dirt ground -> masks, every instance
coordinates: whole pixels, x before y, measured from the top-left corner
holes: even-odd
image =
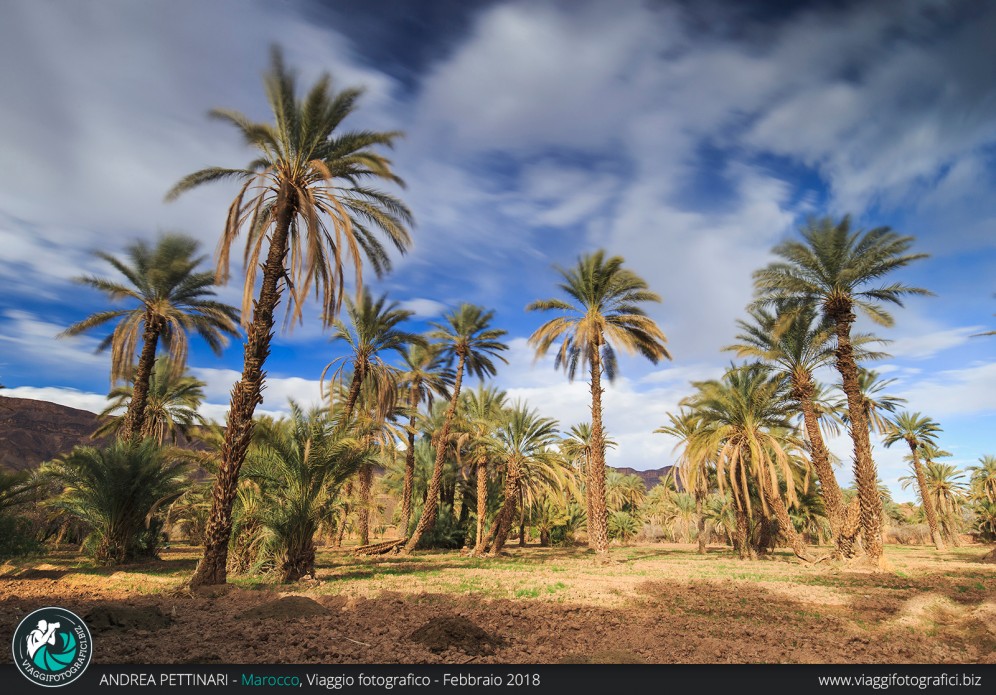
[[[172,548],[158,562],[107,570],[93,568],[72,552],[58,553],[42,561],[0,567],[0,642],[7,643],[20,619],[35,608],[57,604],[84,616],[94,632],[95,661],[107,663],[927,663],[996,663],[996,566],[979,563],[987,549],[975,545],[940,553],[924,547],[888,547],[889,572],[875,573],[824,565],[810,568],[781,553],[773,559],[741,563],[722,547],[699,557],[690,546],[656,544],[612,549],[609,563],[597,563],[585,549],[510,548],[507,556],[491,560],[470,558],[455,552],[426,552],[410,557],[357,558],[344,551],[321,551],[317,580],[286,586],[258,578],[235,578],[232,584],[191,593],[181,587],[196,563],[196,548]]]

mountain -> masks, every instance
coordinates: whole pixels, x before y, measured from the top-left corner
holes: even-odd
[[[45,401],[6,397],[0,391],[0,468],[19,470],[31,468],[60,454],[71,450],[75,445],[92,443],[88,436],[98,427],[97,414]]]
[[[641,478],[648,490],[652,488],[660,482],[660,478],[672,470],[673,466],[666,466],[662,468],[646,470],[641,471],[626,467],[614,468],[620,473],[627,475],[635,475]]]
[[[0,390],[0,468],[20,470],[31,468],[58,455],[69,451],[75,446],[81,444],[94,444],[89,435],[98,427],[97,414],[45,401],[7,397]],[[672,467],[666,466],[659,469],[640,471],[626,467],[615,469],[621,473],[638,475],[650,490]]]

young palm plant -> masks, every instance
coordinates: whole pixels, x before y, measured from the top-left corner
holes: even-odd
[[[315,574],[315,535],[323,519],[330,512],[338,492],[346,478],[354,474],[370,452],[358,438],[346,434],[341,428],[335,427],[326,414],[316,409],[306,415],[296,403],[291,403],[290,418],[275,421],[268,418],[260,419],[246,465],[246,479],[257,484],[265,502],[257,507],[258,529],[267,538],[266,549],[277,559],[281,581],[290,582]]]
[[[702,429],[704,422],[694,411],[682,407],[677,414],[668,413],[670,424],[657,428],[653,432],[669,435],[678,439],[675,449],[682,446],[683,450],[678,462],[680,478],[685,489],[693,491],[695,508],[698,521],[697,541],[699,554],[705,554],[707,545],[706,518],[704,507],[709,491],[710,472],[715,469],[716,450],[710,450],[702,446],[705,440]]]
[[[644,280],[623,266],[624,260],[617,256],[606,258],[603,250],[580,258],[577,265],[572,269],[556,268],[564,280],[558,285],[570,300],[551,299],[534,302],[526,310],[559,311],[564,315],[550,320],[535,331],[529,340],[538,358],[546,354],[555,342],[562,341],[556,356],[555,367],[563,367],[572,382],[580,365],[589,369],[592,406],[591,447],[592,456],[587,478],[586,490],[590,500],[588,524],[590,546],[604,556],[608,546],[605,494],[605,448],[602,417],[602,374],[613,382],[617,369],[614,344],[631,354],[638,352],[655,364],[670,356],[665,346],[667,339],[656,323],[646,315],[640,305],[646,302],[661,302],[660,296],[650,290]]]
[[[49,504],[57,510],[82,522],[90,533],[83,546],[99,564],[109,565],[120,564],[138,557],[156,555],[161,522],[158,517],[189,485],[185,473],[186,459],[170,447],[160,447],[152,438],[136,441],[117,440],[104,448],[78,446],[61,458],[42,465],[41,474],[63,487],[63,492]]]
[[[205,383],[177,369],[168,356],[160,355],[156,360],[150,377],[143,429],[138,433],[144,437],[152,437],[162,446],[169,437],[171,444],[176,444],[179,436],[189,440],[193,428],[207,424],[197,410],[203,400]],[[121,434],[128,419],[114,415],[134,399],[134,385],[126,383],[111,390],[107,398],[112,402],[98,416],[102,423],[92,436],[96,438],[112,434]]]
[[[934,443],[936,437],[941,431],[939,424],[929,418],[917,413],[902,412],[892,420],[884,436],[883,443],[887,448],[901,441],[907,444],[910,449],[911,463],[930,530],[932,539],[937,550],[945,550],[945,545],[941,533],[935,508],[927,488],[927,480],[918,453],[924,445]]]
[[[507,350],[508,346],[499,341],[508,331],[491,328],[494,311],[484,311],[482,307],[465,303],[446,314],[446,323],[436,324],[429,337],[441,343],[440,351],[450,365],[455,358],[457,363],[452,393],[441,430],[436,438],[436,457],[427,497],[419,522],[401,552],[408,555],[415,549],[424,534],[431,530],[436,521],[440,488],[446,451],[449,443],[450,433],[459,399],[463,377],[465,372],[480,379],[497,374],[492,358],[507,362],[499,353]]]
[[[500,443],[496,435],[506,416],[506,392],[482,384],[474,391],[465,392],[464,405],[458,428],[460,432],[456,445],[458,451],[465,450],[467,462],[475,469],[477,518],[474,553],[481,553],[484,545],[484,532],[487,514],[488,500],[489,463],[498,458],[500,450]]]
[[[127,248],[130,264],[102,251],[95,254],[107,262],[125,278],[125,282],[90,276],[79,277],[77,281],[106,293],[112,301],[129,300],[136,305],[131,308],[99,312],[67,328],[60,336],[73,336],[116,321],[114,331],[99,344],[98,352],[111,347],[111,382],[132,381],[132,386],[125,419],[119,431],[124,438],[143,436],[151,381],[160,340],[167,349],[175,376],[179,377],[184,369],[187,351],[187,332],[196,331],[218,356],[227,342],[225,335],[237,335],[237,312],[233,307],[213,300],[215,280],[213,273],[195,271],[205,257],[195,256],[199,243],[188,237],[175,234],[161,236],[153,249],[140,240]],[[137,365],[132,364],[141,336],[141,347]]]
[[[259,156],[246,169],[207,168],[184,177],[167,195],[168,201],[204,183],[235,178],[243,182],[230,207],[219,248],[216,278],[228,281],[230,250],[241,232],[246,231],[245,263],[242,321],[247,330],[242,377],[233,388],[220,469],[213,495],[214,499],[204,556],[192,579],[192,585],[224,583],[233,504],[239,473],[251,440],[255,407],[262,401],[265,362],[269,354],[275,310],[285,287],[288,293],[287,321],[300,321],[304,303],[312,287],[321,300],[323,321],[327,326],[336,318],[343,295],[345,257],[351,258],[357,285],[361,283],[364,258],[379,275],[390,268],[390,258],[375,231],[379,230],[400,253],[410,246],[411,213],[399,199],[367,185],[367,181],[379,179],[402,185],[389,160],[373,148],[392,145],[399,132],[342,131],[342,123],[355,109],[362,90],[332,91],[331,78],[324,74],[303,99],[298,99],[295,75],[285,66],[279,49],[273,48],[271,68],[263,80],[276,123],[255,123],[236,111],[217,109],[211,114],[235,126]],[[254,300],[258,267],[262,269],[260,289]]]
[[[852,231],[850,218],[846,216],[836,223],[830,218],[812,219],[801,231],[803,241],[789,240],[775,247],[774,251],[781,259],[754,273],[757,307],[783,301],[791,305],[816,307],[833,328],[836,339],[835,366],[841,375],[848,404],[854,450],[854,471],[859,493],[861,525],[865,551],[874,565],[884,564],[881,522],[882,506],[876,487],[877,474],[871,451],[869,424],[862,406],[858,367],[851,333],[857,308],[881,326],[891,326],[894,318],[882,308],[883,302],[901,306],[904,296],[930,294],[927,290],[900,283],[876,284],[886,275],[927,255],[908,253],[913,241],[912,237],[898,235],[887,227]]]

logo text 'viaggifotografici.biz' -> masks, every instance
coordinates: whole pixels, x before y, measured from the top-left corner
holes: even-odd
[[[80,677],[90,663],[92,652],[92,642],[91,633],[81,618],[65,609],[54,606],[34,611],[21,621],[15,631],[12,643],[13,659],[17,668],[26,678],[40,686],[53,687],[66,685]]]

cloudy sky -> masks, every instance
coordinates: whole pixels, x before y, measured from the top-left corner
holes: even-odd
[[[72,283],[78,274],[110,272],[93,250],[121,254],[128,244],[170,230],[185,231],[213,253],[234,188],[217,183],[166,205],[162,195],[183,175],[208,165],[241,166],[253,159],[231,127],[205,117],[211,107],[235,108],[260,121],[269,117],[261,85],[270,43],[278,42],[306,85],[328,70],[339,87],[362,85],[367,91],[348,127],[403,130],[407,134],[392,156],[408,188],[398,192],[415,212],[414,249],[374,286],[417,313],[411,327],[419,331],[462,300],[491,306],[512,347],[497,383],[567,426],[589,417],[585,383],[572,384],[547,361],[535,362],[525,340],[544,318],[524,311],[527,302],[556,294],[554,264],[569,265],[582,253],[599,248],[622,256],[665,300],[650,311],[668,336],[674,361],[657,366],[627,357],[605,397],[606,424],[620,444],[609,463],[651,469],[671,462],[674,441],[651,433],[690,391],[689,381],[718,376],[731,357],[723,352],[751,295],[751,272],[771,260],[770,247],[794,234],[806,216],[851,214],[860,227],[887,225],[917,238],[915,249],[931,255],[895,277],[931,289],[937,296],[912,300],[880,334],[893,341],[878,369],[896,380],[889,390],[943,424],[943,445],[963,467],[996,450],[996,339],[971,336],[996,327],[996,79],[996,3],[923,1],[862,3],[576,2],[112,2],[49,3],[5,0],[0,35],[0,378],[7,394],[100,410],[108,387],[109,356],[92,352],[104,334],[55,341],[65,326],[107,306],[103,296]],[[341,352],[323,334],[314,307],[303,325],[275,339],[263,411],[282,412],[288,399],[315,401],[322,367]],[[207,383],[205,413],[223,418],[229,390],[241,369],[241,344],[233,343],[219,360],[195,339],[189,365]],[[875,448],[881,475],[901,500],[902,451]],[[239,272],[220,296],[239,303]],[[847,442],[836,441],[836,452],[849,461]]]

